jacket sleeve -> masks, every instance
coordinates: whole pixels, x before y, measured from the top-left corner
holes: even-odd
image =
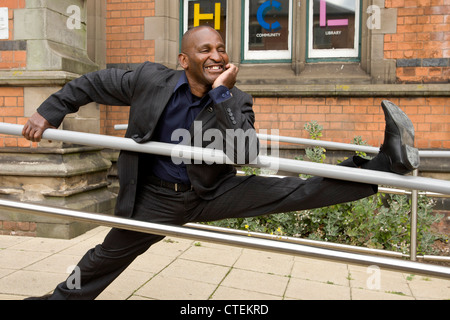
[[[80,107],[91,102],[96,102],[100,104],[120,106],[127,106],[131,104],[131,100],[133,89],[133,71],[128,71],[116,69],[106,69],[86,74],[66,84],[63,88],[46,99],[37,110],[39,114],[45,118],[51,124],[56,127],[60,125],[67,114],[77,112]]]
[[[218,129],[221,131],[224,138],[224,151],[228,158],[235,164],[242,165],[252,163],[256,160],[259,152],[259,141],[254,127],[255,115],[252,108],[253,104],[252,97],[236,88],[234,88],[228,92],[223,93],[224,101],[215,104],[215,112],[217,120]]]

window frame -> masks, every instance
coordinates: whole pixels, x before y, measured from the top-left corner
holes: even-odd
[[[241,29],[241,63],[289,63],[292,61],[293,53],[293,24],[293,0],[289,0],[288,19],[289,19],[288,26],[289,24],[288,46],[288,50],[266,50],[258,52],[252,52],[248,49],[249,45],[249,23],[248,14],[250,6],[250,0],[241,0],[241,15],[242,13],[241,21],[243,21]]]
[[[188,29],[188,24],[189,20],[188,16],[189,8],[189,2],[195,1],[197,0],[182,0],[182,5],[180,5],[180,16],[182,20],[182,23],[180,23],[180,49],[181,47],[181,40],[183,35]],[[227,10],[227,21],[225,31],[226,37],[225,41],[228,52],[228,48],[229,44],[228,45],[229,33],[230,29],[228,21],[229,9],[229,0],[225,0],[227,5],[226,12]]]
[[[359,0],[355,0],[356,5],[355,10],[355,26],[354,49],[313,49],[313,19],[314,9],[313,11],[314,0],[308,0],[307,11],[306,50],[306,62],[327,62],[338,61],[359,62],[361,59],[361,44],[362,26],[361,21],[362,19],[361,4]]]

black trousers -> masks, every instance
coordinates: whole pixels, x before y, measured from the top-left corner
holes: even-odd
[[[140,185],[133,215],[134,219],[157,223],[180,225],[190,222],[200,222],[213,221],[229,218],[253,217],[269,214],[305,210],[353,201],[369,196],[377,192],[377,186],[317,177],[304,180],[295,177],[275,178],[252,176],[244,181],[235,188],[213,200],[206,201],[198,197],[194,191],[180,192],[152,185]],[[103,243],[88,251],[78,264],[79,272],[81,279],[81,289],[69,289],[66,282],[59,284],[50,299],[60,300],[65,299],[94,299],[130,265],[136,257],[143,253],[152,245],[165,237],[161,236],[113,228],[106,237]],[[356,166],[351,159],[340,164],[347,166]],[[238,176],[233,179],[244,179]]]

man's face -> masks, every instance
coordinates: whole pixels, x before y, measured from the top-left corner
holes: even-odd
[[[189,80],[206,87],[211,87],[215,80],[225,71],[225,67],[229,62],[229,58],[226,52],[224,43],[219,33],[211,28],[199,28],[192,33],[183,49],[180,62],[186,73]]]

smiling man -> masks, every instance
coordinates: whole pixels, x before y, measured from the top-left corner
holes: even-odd
[[[130,106],[129,122],[126,136],[139,143],[154,141],[177,143],[170,138],[176,130],[185,129],[201,136],[209,130],[219,131],[224,140],[214,144],[233,157],[243,159],[242,164],[251,163],[257,156],[258,141],[254,128],[255,117],[252,108],[252,97],[235,87],[238,68],[230,63],[222,38],[213,28],[203,26],[189,30],[183,37],[179,62],[183,70],[172,70],[158,64],[146,62],[134,71],[107,69],[85,75],[72,81],[46,100],[24,126],[23,135],[29,140],[40,141],[46,128],[58,127],[68,113],[77,112],[80,107],[92,101],[107,105]],[[118,160],[120,188],[115,213],[120,216],[156,223],[182,225],[188,222],[211,221],[229,218],[241,218],[308,209],[356,200],[377,193],[377,186],[316,177],[305,180],[294,177],[283,178],[252,176],[237,176],[234,166],[228,164],[175,162],[169,157],[122,151]],[[113,228],[102,243],[86,253],[76,267],[77,272],[56,287],[52,295],[33,299],[94,299],[141,254],[165,237]],[[413,148],[414,130],[410,121],[398,107],[385,101],[382,105],[386,118],[385,141],[378,156],[370,161],[357,157],[346,160],[341,165],[406,174],[418,165],[417,150]],[[246,133],[228,141],[227,134],[230,130]],[[200,141],[201,147],[207,147],[210,141]],[[76,275],[78,286],[71,283]],[[245,147],[236,149],[236,143]]]
[[[217,88],[222,85],[228,88],[233,88],[235,84],[238,72],[238,68],[235,65],[229,64],[229,59],[225,49],[225,45],[220,35],[216,31],[214,36],[205,36],[213,30],[207,27],[189,30],[183,37],[181,52],[179,56],[179,62],[181,66],[186,72],[192,93],[197,96],[201,97],[205,95],[209,90]]]

